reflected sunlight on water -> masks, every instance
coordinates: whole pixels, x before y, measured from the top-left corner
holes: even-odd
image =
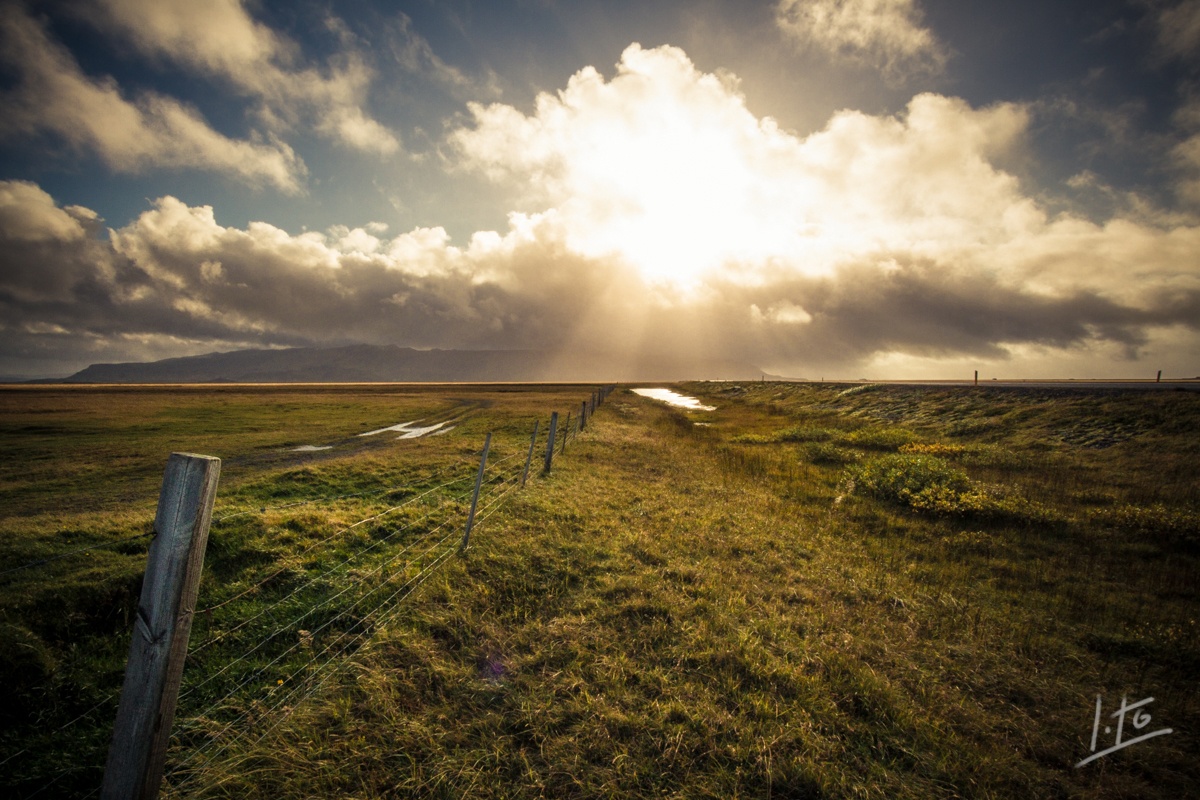
[[[640,388],[632,390],[635,394],[668,403],[668,404],[690,410],[711,411],[716,410],[716,407],[703,405],[695,398],[679,394],[671,390],[663,388]]]

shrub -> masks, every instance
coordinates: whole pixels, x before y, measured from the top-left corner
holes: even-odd
[[[1124,504],[1112,508],[1093,510],[1089,516],[1093,521],[1116,532],[1150,538],[1166,543],[1172,543],[1194,548],[1200,545],[1200,514],[1182,509],[1171,509],[1159,504],[1144,506]]]
[[[926,455],[896,454],[875,459],[851,470],[851,476],[857,491],[882,499],[906,505],[913,505],[913,499],[923,493],[946,493],[960,494],[970,488],[970,482],[965,473],[951,466],[941,458]]]
[[[924,454],[903,453],[878,458],[849,471],[854,491],[912,508],[916,511],[945,516],[957,516],[998,521],[1050,524],[1060,520],[1047,506],[1007,492],[998,487],[986,487],[973,483],[965,473],[938,457]]]
[[[939,488],[926,491],[914,497],[910,504],[916,510],[947,516],[957,516],[994,521],[1018,522],[1047,525],[1060,521],[1058,516],[1048,507],[1034,501],[993,488],[974,486],[968,490],[957,493]]]
[[[752,434],[748,433],[733,436],[730,441],[742,444],[773,444],[779,441],[776,434]]]

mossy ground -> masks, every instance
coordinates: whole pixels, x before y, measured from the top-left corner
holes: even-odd
[[[684,413],[618,390],[549,474],[518,493],[479,530],[465,556],[452,558],[335,671],[321,692],[293,710],[261,741],[185,777],[188,794],[219,797],[1185,797],[1200,789],[1195,731],[1200,723],[1196,464],[1200,403],[1194,393],[1052,392],[767,384],[682,386],[719,410]],[[459,392],[475,413],[445,437],[281,464],[278,433],[258,439],[228,420],[231,475],[220,491],[230,510],[280,498],[380,487],[472,458],[484,430],[497,429],[501,455],[516,452],[530,420],[577,406],[579,388],[504,393],[479,388]],[[297,545],[369,508],[352,504],[298,518],[260,520],[210,544],[208,597],[227,596],[286,561]],[[401,401],[379,392],[325,396],[337,415],[289,394],[292,415],[329,425],[314,444],[410,418],[396,404],[442,413],[447,392],[415,392]],[[96,486],[97,509],[51,515],[21,493],[2,533],[36,540],[61,523],[118,536],[146,522]],[[1075,769],[1089,751],[1096,695],[1107,708],[1153,695],[1151,727],[1176,731]],[[944,461],[955,494],[921,505],[862,490],[854,476],[910,458]],[[21,605],[6,594],[5,619],[39,637],[49,686],[73,676],[60,636],[16,615]],[[140,554],[115,554],[96,569],[123,587]],[[78,624],[126,647],[120,613]],[[118,451],[123,434],[96,433]],[[238,412],[256,420],[263,401]]]

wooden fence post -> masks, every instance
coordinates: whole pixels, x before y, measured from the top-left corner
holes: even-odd
[[[521,479],[520,486],[522,489],[525,487],[533,453],[535,448],[539,424],[540,420],[535,420],[535,424],[524,468]]]
[[[543,472],[549,474],[551,470],[554,448],[558,417],[558,412],[552,412],[549,429],[547,449],[545,455]]]
[[[475,486],[460,551],[465,551],[469,544],[469,537],[472,529],[482,482],[485,470],[490,445],[491,433],[488,432],[485,439]]]
[[[154,525],[126,670],[101,791],[102,800],[150,800],[157,797],[164,769],[167,746],[177,702],[221,465],[220,458],[175,452],[169,458],[163,480]]]
[[[579,418],[579,431],[581,432],[585,429],[587,420],[587,402],[586,400],[581,403],[581,412]]]
[[[569,411],[563,428],[562,444],[559,451],[560,455],[565,453],[566,445],[571,433],[571,414]]]

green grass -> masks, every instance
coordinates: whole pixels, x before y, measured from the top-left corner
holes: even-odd
[[[681,387],[719,410],[684,413],[618,390],[548,475],[517,494],[479,529],[467,554],[452,559],[330,671],[322,691],[284,716],[264,720],[267,737],[170,776],[190,794],[217,797],[1184,797],[1200,786],[1195,737],[1200,714],[1196,457],[1200,402],[1192,393],[1107,393],[754,384],[695,384]],[[59,426],[90,425],[106,452],[129,457],[129,485],[153,484],[166,453],[132,454],[153,438],[135,419],[207,409],[231,409],[212,450],[227,460],[218,504],[231,511],[394,486],[427,487],[432,470],[472,461],[485,430],[496,430],[500,458],[519,451],[533,418],[573,409],[586,390],[465,388],[419,390],[331,389],[311,397],[287,389],[122,397],[140,412],[85,400],[60,412]],[[9,670],[27,675],[23,703],[42,714],[119,672],[140,551],[102,551],[85,568],[69,558],[1,586]],[[233,518],[212,531],[201,604],[221,602],[283,569],[275,583],[230,604],[211,630],[249,616],[274,593],[380,537],[377,530],[303,554],[327,533],[412,494],[391,495]],[[0,524],[7,559],[143,530],[154,493],[127,510],[131,486],[91,478],[86,464],[62,463],[71,450],[8,427],[3,434],[30,456],[42,455],[48,480],[76,481],[91,497],[74,510],[40,506],[35,488],[15,489]],[[1153,696],[1151,725],[1176,731],[1075,769],[1088,753],[1096,694],[1107,706]],[[350,441],[355,432],[465,407],[471,415],[448,436],[376,445]],[[0,394],[13,427],[76,397]],[[284,445],[345,441],[328,455],[286,454]],[[261,685],[242,699],[248,709],[271,704],[273,686]],[[103,660],[80,650],[111,650],[103,676],[86,668]],[[271,426],[271,407],[287,407],[288,431]],[[177,764],[201,738],[182,738],[171,757]],[[189,669],[216,669],[236,655],[231,651]],[[51,583],[74,588],[53,607]],[[179,422],[181,439],[206,427]]]

